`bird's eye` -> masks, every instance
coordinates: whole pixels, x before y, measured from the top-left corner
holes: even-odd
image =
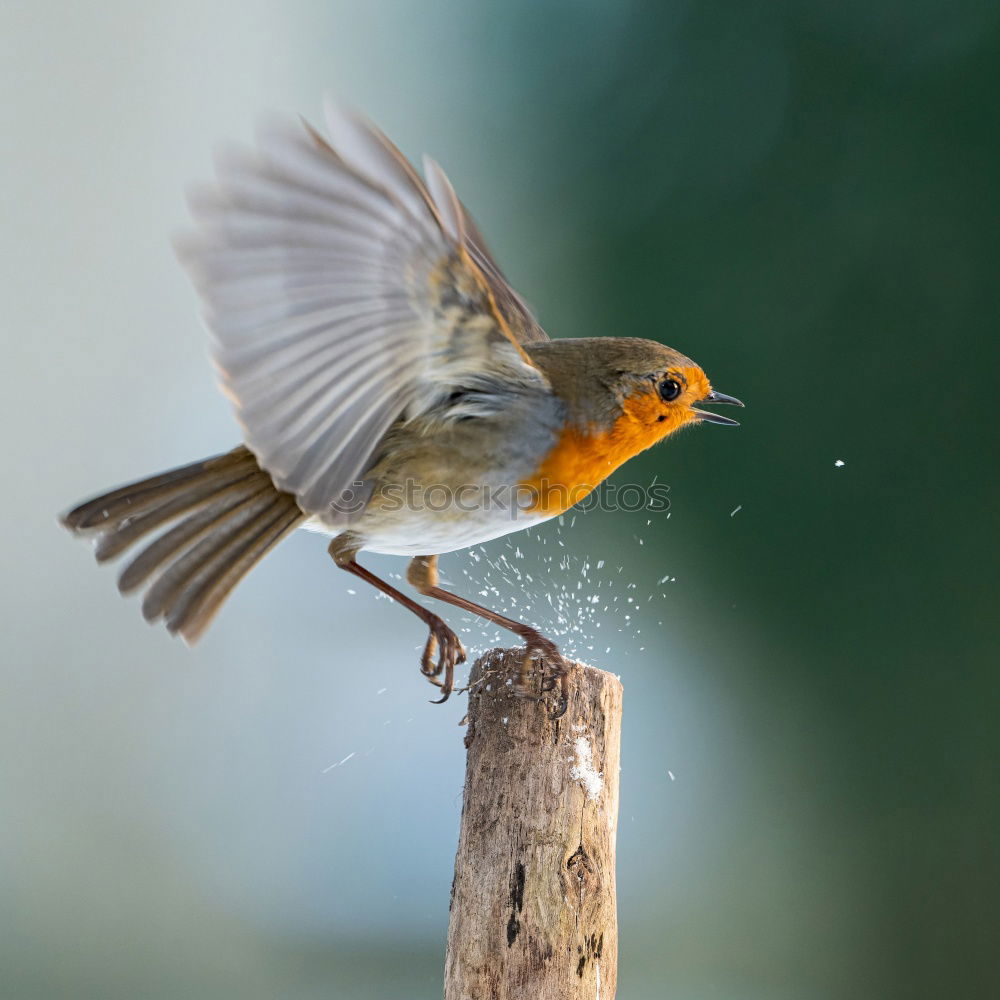
[[[663,400],[668,402],[676,400],[681,393],[682,389],[681,385],[675,379],[669,378],[659,382],[659,392]]]

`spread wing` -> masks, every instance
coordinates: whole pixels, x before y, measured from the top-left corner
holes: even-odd
[[[190,203],[196,231],[178,242],[178,251],[202,298],[223,388],[235,405],[249,447],[279,487],[293,493],[307,513],[329,513],[331,505],[363,474],[380,439],[395,420],[413,418],[482,375],[545,382],[520,345],[547,338],[517,294],[508,285],[440,167],[428,160],[426,185],[390,141],[367,122],[332,107],[327,111],[329,142],[304,122],[271,123],[258,131],[256,149],[229,149],[217,156],[217,181],[191,192]]]

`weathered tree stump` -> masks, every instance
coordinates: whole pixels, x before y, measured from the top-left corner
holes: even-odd
[[[514,694],[523,652],[516,650],[493,650],[474,664],[470,682],[466,774],[460,836],[453,883],[445,978],[445,1000],[612,1000],[617,983],[617,932],[615,886],[615,849],[618,811],[622,685],[616,676],[578,663],[571,672],[572,691],[567,712],[559,721],[548,718],[554,695],[541,702]]]

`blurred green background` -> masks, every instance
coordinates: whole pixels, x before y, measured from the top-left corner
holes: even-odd
[[[997,472],[997,309],[1000,5],[971,0],[600,3],[291,2],[6,2],[0,7],[3,384],[6,471],[0,777],[0,996],[7,998],[410,998],[438,996],[462,781],[461,699],[433,708],[416,666],[417,624],[333,571],[320,538],[296,535],[250,577],[194,652],[145,625],[82,546],[56,528],[54,513],[100,488],[231,447],[236,427],[213,383],[192,295],[167,242],[184,220],[182,185],[206,174],[216,140],[249,137],[256,113],[274,107],[317,117],[324,91],[363,108],[412,156],[427,150],[443,163],[516,283],[554,336],[637,335],[660,339],[696,358],[719,388],[748,401],[741,430],[698,429],[621,469],[618,481],[671,484],[672,515],[588,513],[516,539],[539,587],[531,602],[539,625],[573,631],[576,651],[623,676],[626,692],[619,875],[621,998],[710,999],[997,997]],[[603,560],[607,612],[559,623],[542,591],[576,586],[582,562]],[[460,585],[484,566],[457,553],[443,567]],[[383,571],[401,571],[401,560],[371,559]]]

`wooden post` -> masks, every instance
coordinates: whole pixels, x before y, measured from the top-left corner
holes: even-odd
[[[615,849],[618,811],[622,685],[616,676],[578,663],[571,672],[572,690],[568,710],[561,720],[550,720],[551,695],[542,704],[513,694],[523,650],[493,650],[474,664],[470,681],[466,774],[460,836],[452,893],[445,976],[445,1000],[614,1000],[617,978],[617,933],[615,887]]]

